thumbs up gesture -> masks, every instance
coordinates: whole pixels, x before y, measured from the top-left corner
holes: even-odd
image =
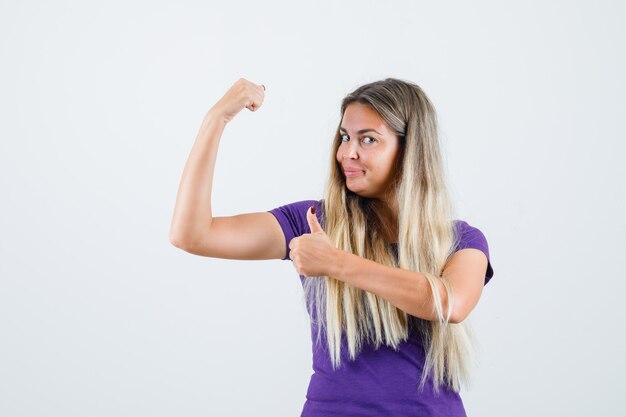
[[[335,268],[338,257],[339,250],[333,245],[330,239],[323,230],[314,212],[310,207],[307,211],[307,219],[311,232],[292,239],[289,244],[290,252],[290,257],[294,266],[300,275],[309,276],[324,276],[331,275]]]

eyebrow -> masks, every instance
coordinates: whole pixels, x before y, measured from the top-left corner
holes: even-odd
[[[366,128],[368,129],[362,129],[356,132],[359,134],[361,134],[367,132],[372,131],[382,136],[382,134],[374,129],[370,128]],[[347,130],[345,128],[341,127],[338,129],[341,131],[347,132]]]

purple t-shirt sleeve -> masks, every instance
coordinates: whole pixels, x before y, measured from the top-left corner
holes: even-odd
[[[320,205],[320,201],[312,200],[303,200],[277,207],[268,211],[276,217],[283,231],[285,238],[286,254],[283,260],[290,260],[290,251],[289,244],[292,239],[306,233],[310,233],[310,229],[306,217],[306,213],[309,207],[315,206],[316,210],[316,215],[319,221],[321,212]]]
[[[490,280],[494,273],[490,259],[489,250],[487,241],[483,233],[477,228],[470,225],[466,222],[462,220],[457,220],[455,224],[457,233],[460,237],[454,251],[455,252],[462,249],[471,248],[479,249],[486,255],[488,262],[485,278],[485,286]]]

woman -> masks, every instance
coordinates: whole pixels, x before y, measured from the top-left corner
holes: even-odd
[[[361,86],[344,98],[341,107],[341,119],[333,143],[329,177],[323,199],[294,202],[263,212],[212,218],[210,200],[213,170],[219,141],[225,125],[245,107],[254,112],[262,105],[265,87],[240,78],[207,113],[183,173],[169,239],[176,246],[196,255],[233,259],[290,259],[300,276],[311,321],[313,348],[313,369],[302,416],[465,416],[459,392],[461,383],[469,382],[472,348],[467,317],[478,302],[483,287],[493,275],[487,242],[480,230],[461,220],[452,220],[438,140],[435,109],[419,86],[411,82],[389,78]]]

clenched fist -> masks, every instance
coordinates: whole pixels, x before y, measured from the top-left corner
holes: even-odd
[[[265,86],[253,83],[243,78],[241,78],[235,82],[218,102],[211,108],[209,112],[223,119],[225,123],[230,122],[244,107],[254,112],[260,108],[263,102],[265,93]]]

